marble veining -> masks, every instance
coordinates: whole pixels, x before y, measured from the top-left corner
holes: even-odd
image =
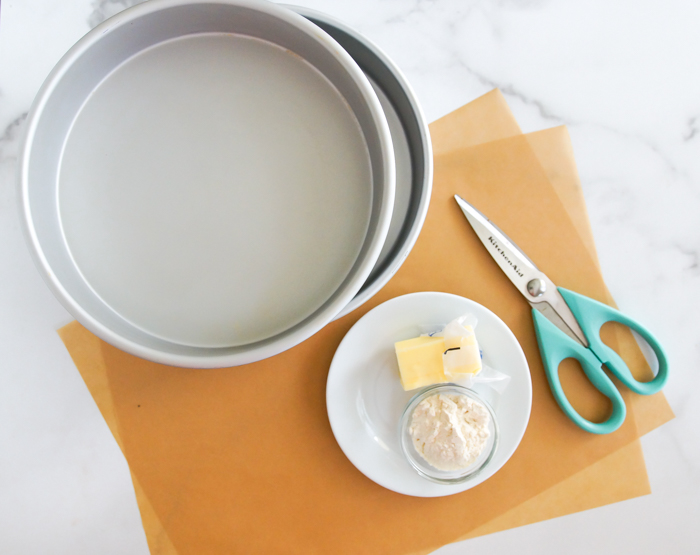
[[[92,11],[89,15],[87,21],[90,28],[93,28],[107,19],[125,9],[146,1],[144,0],[93,0],[91,4]]]
[[[684,142],[687,142],[693,140],[700,130],[700,126],[698,123],[698,116],[694,116],[689,118],[687,124],[687,131],[683,137]]]
[[[647,325],[662,341],[671,360],[671,376],[665,392],[678,418],[642,439],[653,495],[445,547],[436,552],[441,555],[461,555],[474,552],[537,554],[544,553],[599,554],[694,553],[700,542],[700,529],[692,524],[700,519],[700,402],[700,326],[700,152],[698,148],[700,132],[700,3],[681,0],[642,3],[631,0],[572,2],[545,0],[294,0],[301,5],[327,12],[359,30],[384,50],[407,75],[430,122],[496,87],[501,89],[525,133],[564,124],[569,128],[603,274],[619,308]],[[65,51],[89,29],[140,0],[22,0],[0,5],[0,284],[0,482],[0,553],[100,553],[108,541],[113,553],[136,555],[148,553],[127,465],[54,331],[71,319],[44,286],[29,260],[17,217],[15,173],[18,144],[26,114],[44,78]],[[43,534],[34,533],[38,514]]]
[[[0,163],[1,163],[8,159],[16,160],[16,151],[18,147],[19,139],[21,133],[22,125],[28,114],[26,111],[12,120],[4,129],[3,133],[0,136]]]

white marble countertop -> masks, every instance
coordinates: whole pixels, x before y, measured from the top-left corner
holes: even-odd
[[[302,4],[330,13],[361,31],[390,54],[411,82],[430,122],[493,88],[500,87],[525,132],[563,124],[569,127],[605,279],[621,309],[651,327],[668,350],[672,374],[665,393],[678,418],[642,439],[653,494],[644,497],[444,547],[439,554],[494,553],[696,553],[700,542],[700,393],[694,391],[700,384],[700,123],[700,4],[691,0],[558,2],[551,0],[297,0]],[[3,0],[0,11],[0,459],[0,554],[148,554],[127,464],[55,331],[71,319],[44,285],[29,256],[19,226],[14,176],[20,127],[39,85],[64,52],[95,24],[138,0]]]

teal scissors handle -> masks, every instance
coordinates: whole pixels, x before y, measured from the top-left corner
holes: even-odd
[[[614,384],[602,369],[602,363],[623,383],[636,393],[648,395],[659,391],[666,382],[668,375],[668,363],[664,350],[651,333],[638,323],[613,308],[562,288],[558,288],[564,299],[576,318],[589,343],[588,349],[566,335],[536,309],[532,311],[539,346],[549,384],[555,398],[561,408],[573,422],[586,431],[599,434],[611,433],[620,427],[626,417],[626,408],[622,397]],[[656,377],[651,382],[640,382],[635,380],[624,361],[600,340],[600,329],[607,321],[615,321],[625,325],[637,332],[647,341],[657,356],[659,367]],[[611,401],[613,409],[611,415],[607,421],[600,423],[592,422],[580,416],[567,399],[560,383],[558,369],[561,362],[567,358],[573,358],[579,361],[586,376],[596,388]]]
[[[645,395],[650,395],[658,392],[663,388],[668,378],[668,361],[664,349],[650,331],[637,322],[611,307],[589,298],[562,288],[557,288],[578,321],[589,343],[589,348],[604,365],[624,384],[635,393]],[[615,351],[604,344],[600,338],[600,330],[603,325],[611,321],[621,323],[639,334],[648,344],[654,352],[658,362],[658,370],[656,376],[650,382],[640,382],[633,377],[627,365]]]
[[[554,397],[562,410],[576,425],[590,433],[603,434],[611,433],[620,427],[626,417],[626,407],[621,395],[613,383],[601,368],[601,361],[589,350],[569,337],[538,311],[532,308],[533,318],[538,342],[547,378]],[[613,411],[607,421],[598,423],[587,420],[576,411],[567,398],[561,385],[558,369],[561,362],[568,358],[573,358],[579,361],[586,376],[593,385],[597,389],[612,402]]]

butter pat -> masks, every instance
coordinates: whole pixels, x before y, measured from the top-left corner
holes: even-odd
[[[444,337],[435,337],[424,336],[395,343],[395,349],[398,362],[402,387],[406,391],[434,384],[447,382],[443,367],[443,354],[446,350]]]
[[[482,371],[482,364],[480,350],[474,331],[477,321],[473,315],[465,315],[450,322],[441,331],[430,336],[423,336],[395,343],[395,347],[403,389],[407,391],[439,383],[468,381]]]

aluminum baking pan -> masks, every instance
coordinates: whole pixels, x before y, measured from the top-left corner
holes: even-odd
[[[355,30],[341,22],[323,13],[303,7],[291,5],[289,7],[316,24],[329,34],[350,54],[367,76],[375,89],[385,111],[391,132],[395,151],[396,169],[396,189],[395,202],[388,236],[375,267],[359,292],[341,312],[338,317],[345,315],[363,304],[380,290],[398,270],[412,249],[423,225],[427,212],[431,195],[433,172],[432,148],[428,126],[414,92],[400,70],[382,50]]]
[[[125,10],[92,30],[63,57],[44,83],[28,116],[19,166],[21,213],[30,249],[41,274],[55,295],[79,322],[101,338],[126,351],[157,362],[188,367],[216,367],[243,364],[269,357],[299,343],[326,325],[356,296],[377,263],[390,225],[394,199],[395,167],[390,131],[382,107],[366,76],[349,54],[325,32],[291,10],[260,0],[153,0]]]

